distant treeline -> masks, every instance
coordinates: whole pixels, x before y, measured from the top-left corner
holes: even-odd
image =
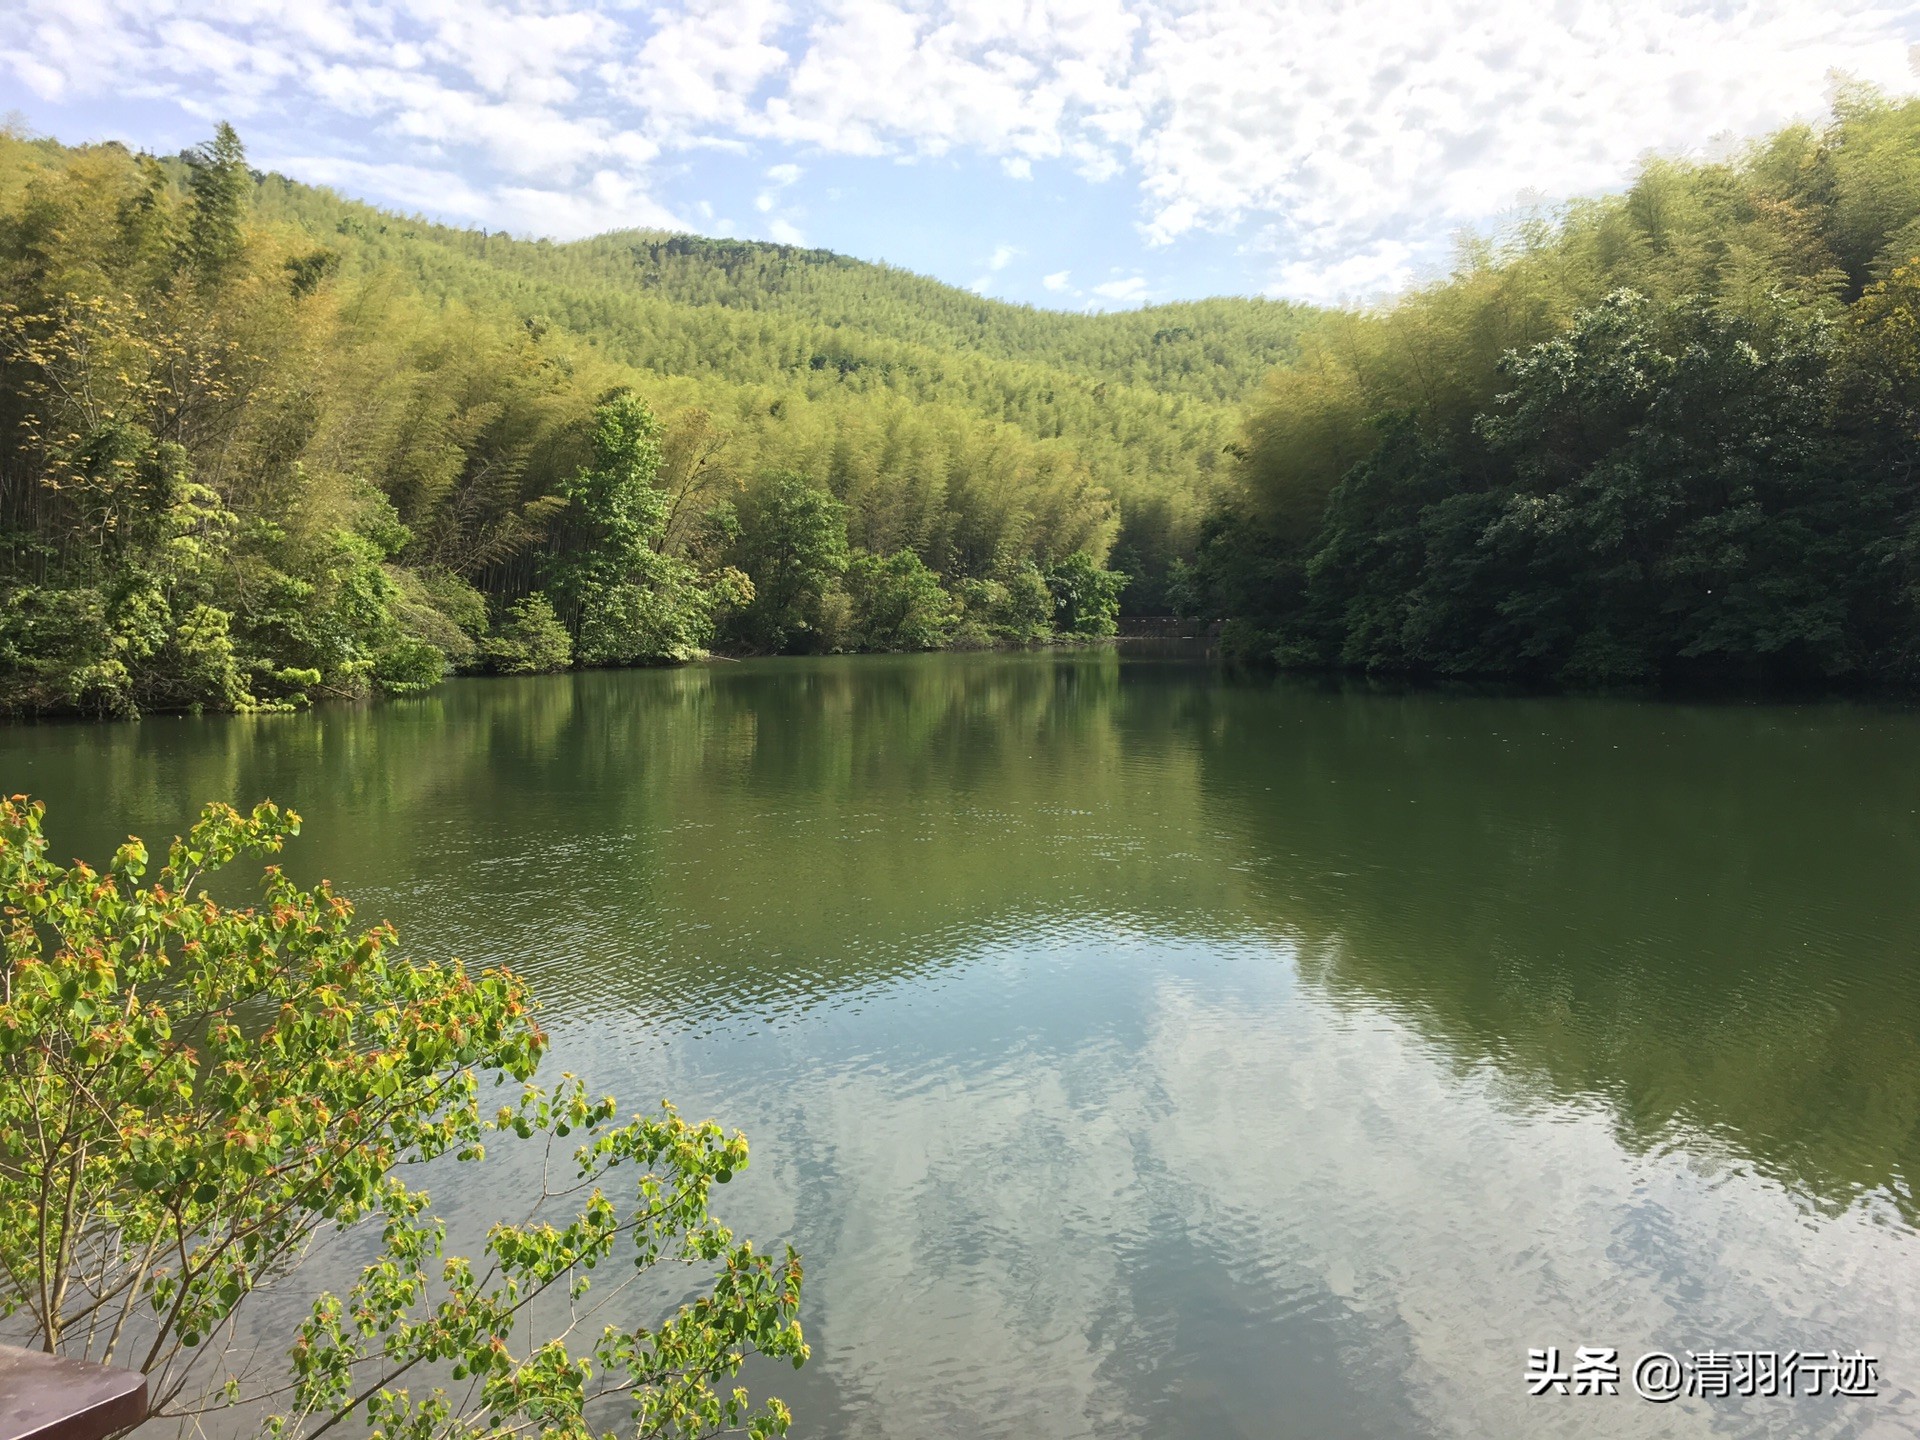
[[[1272,375],[1251,413],[1234,494],[1210,519],[1197,563],[1176,580],[1190,610],[1232,618],[1225,641],[1235,653],[1289,665],[1512,679],[1584,686],[1704,681],[1898,683],[1920,681],[1920,104],[1858,90],[1842,96],[1825,126],[1789,128],[1722,163],[1652,161],[1624,195],[1575,204],[1496,243],[1470,243],[1453,277],[1376,311],[1328,317],[1310,331],[1301,355]]]
[[[206,147],[176,160],[0,135],[0,710],[124,715],[159,709],[283,707],[370,691],[416,693],[453,670],[520,671],[681,660],[707,649],[755,653],[1017,642],[1111,632],[1124,577],[1107,564],[1122,523],[1112,490],[1156,486],[1127,554],[1150,591],[1194,534],[1232,416],[1219,397],[1272,362],[1225,367],[1174,317],[1047,317],[822,253],[634,236],[566,248],[426,227],[248,170],[238,136],[225,126]],[[1249,301],[1231,313],[1276,325],[1269,351],[1293,334],[1294,311]],[[880,317],[864,332],[841,322],[862,286]],[[1148,473],[1159,452],[1189,457],[1175,474]],[[1136,340],[1155,360],[1129,363]]]

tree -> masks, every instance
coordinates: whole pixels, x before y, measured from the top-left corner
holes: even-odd
[[[231,124],[221,121],[212,140],[188,153],[190,205],[185,243],[187,264],[204,285],[214,286],[226,277],[245,247],[244,225],[252,183],[241,141]]]
[[[572,526],[565,549],[552,561],[553,589],[569,603],[576,658],[589,665],[677,662],[695,658],[710,638],[714,602],[690,563],[661,552],[670,500],[655,484],[660,468],[662,427],[644,402],[624,391],[606,398],[595,409],[591,433],[592,459],[563,484]]]
[[[484,643],[483,650],[489,667],[501,674],[531,674],[566,670],[572,662],[571,642],[565,627],[560,624],[546,595],[536,592],[511,605],[500,629]]]
[[[763,1255],[712,1218],[708,1196],[748,1162],[745,1138],[663,1111],[623,1121],[570,1075],[550,1090],[531,1083],[546,1042],[524,983],[510,972],[403,958],[390,927],[357,928],[351,905],[324,885],[304,891],[270,866],[259,908],[228,907],[207,894],[210,879],[242,856],[276,853],[299,826],[291,811],[209,806],[149,883],[146,848],[130,839],[103,871],[48,862],[39,804],[0,800],[0,911],[7,961],[0,1001],[0,1308],[48,1352],[132,1365],[146,1374],[155,1418],[189,1420],[216,1405],[250,1406],[274,1437],[316,1436],[345,1421],[409,1440],[508,1436],[528,1427],[564,1440],[589,1440],[586,1407],[617,1399],[643,1435],[689,1436],[744,1423],[756,1436],[783,1433],[789,1414],[776,1399],[752,1413],[742,1390],[721,1390],[751,1351],[801,1364],[800,1261]],[[573,1183],[542,1189],[522,1217],[495,1225],[475,1258],[443,1257],[444,1228],[396,1167],[441,1156],[472,1164],[515,1139],[575,1140]],[[237,1316],[256,1293],[300,1291],[309,1239],[354,1225],[378,1231],[378,1252],[345,1295],[314,1295],[282,1371],[261,1380],[230,1351]],[[565,1334],[528,1338],[542,1296],[567,1297],[573,1332],[596,1322],[625,1282],[595,1288],[616,1267],[633,1277],[673,1261],[708,1270],[713,1288],[651,1328],[605,1324],[586,1354],[571,1354]],[[485,1081],[518,1085],[491,1113],[481,1101]]]
[[[771,475],[741,513],[741,537],[736,546],[737,565],[751,578],[754,598],[738,615],[735,632],[746,648],[772,652],[809,647],[818,637],[822,603],[849,565],[845,506],[798,474]]]
[[[801,474],[834,504],[844,545],[885,556],[911,551],[949,593],[980,581],[980,601],[942,643],[1030,631],[1031,567],[1083,550],[1101,565],[1120,536],[1149,579],[1185,552],[1224,467],[1238,399],[1269,365],[1292,354],[1309,311],[1263,301],[1220,301],[1117,316],[1048,314],[1004,306],[822,252],[622,234],[566,245],[527,243],[386,213],[249,168],[240,138],[224,126],[190,154],[161,160],[112,145],[67,147],[0,133],[0,707],[97,715],[293,706],[324,697],[417,692],[452,670],[491,668],[484,620],[544,592],[580,665],[669,662],[700,653],[718,627],[743,649],[821,649],[863,642],[834,555],[777,559],[771,539],[786,522],[777,480]],[[601,435],[600,404],[616,394],[666,419],[664,432]],[[732,562],[760,572],[768,591],[756,607]],[[611,437],[624,458],[593,452]]]
[[[947,641],[954,624],[953,602],[941,585],[938,576],[910,549],[884,557],[862,551],[852,555],[844,582],[853,606],[854,639],[858,648],[872,650],[928,650],[938,648]]]
[[[1305,566],[1307,590],[1305,610],[1290,638],[1290,659],[1378,669],[1412,669],[1408,648],[1423,617],[1414,613],[1415,595],[1427,554],[1422,522],[1427,506],[1464,488],[1444,455],[1422,436],[1412,415],[1401,412],[1380,419],[1380,438],[1368,459],[1353,466],[1329,495],[1318,547]]]
[[[690,407],[679,412],[665,428],[661,440],[660,487],[666,498],[666,511],[655,547],[671,555],[684,555],[697,545],[709,514],[732,487],[720,457],[730,438],[705,408]]]
[[[1112,635],[1116,630],[1120,594],[1128,581],[1125,575],[1105,569],[1083,551],[1076,552],[1047,571],[1046,581],[1054,599],[1056,628],[1060,634],[1089,638]]]

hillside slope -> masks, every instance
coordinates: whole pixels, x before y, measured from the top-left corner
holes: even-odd
[[[696,381],[698,403],[730,417],[737,463],[778,465],[816,448],[795,436],[741,434],[764,429],[756,414],[791,396],[831,412],[870,396],[949,408],[1070,449],[1118,504],[1117,564],[1137,574],[1131,607],[1157,605],[1159,579],[1171,557],[1190,550],[1200,516],[1217,497],[1245,400],[1274,366],[1294,357],[1317,311],[1260,299],[1224,298],[1103,314],[1052,312],[992,300],[892,267],[784,245],[627,230],[568,244],[524,240],[398,216],[277,175],[261,176],[255,203],[261,217],[294,226],[341,253],[348,272],[390,269],[422,295],[559,329],[619,362],[667,379]]]

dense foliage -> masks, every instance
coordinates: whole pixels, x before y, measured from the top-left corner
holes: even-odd
[[[222,905],[207,894],[214,876],[243,856],[277,852],[299,820],[267,804],[247,816],[211,805],[150,881],[145,847],[130,839],[103,871],[48,861],[40,807],[19,796],[0,802],[0,904],[6,953],[0,980],[0,1323],[48,1352],[130,1365],[147,1375],[152,1416],[198,1431],[208,1410],[236,1406],[270,1437],[316,1436],[344,1422],[390,1440],[501,1440],[524,1433],[576,1440],[603,1433],[609,1405],[628,1411],[637,1434],[687,1437],[745,1425],[755,1436],[784,1433],[789,1414],[777,1399],[756,1413],[731,1381],[750,1352],[802,1363],[799,1260],[758,1254],[709,1214],[709,1193],[747,1163],[745,1138],[664,1112],[619,1122],[613,1100],[591,1098],[572,1076],[550,1092],[530,1082],[546,1042],[516,975],[400,957],[390,928],[354,926],[351,906],[325,886],[305,891],[269,867],[259,908]],[[403,1168],[431,1161],[479,1164],[487,1149],[535,1139],[545,1146],[517,1185],[516,1216],[497,1215],[474,1259],[445,1253],[447,1229]],[[371,1257],[343,1296],[318,1287],[302,1268],[318,1235],[359,1227]],[[635,1282],[676,1263],[705,1276],[706,1291],[651,1325],[632,1323]],[[271,1357],[250,1355],[242,1319],[263,1292],[305,1319],[269,1326]],[[483,1100],[482,1079],[513,1084],[497,1107]]]
[[[1237,396],[1295,343],[1302,312],[1262,302],[1221,302],[1112,316],[1048,316],[822,253],[643,234],[558,246],[409,222],[247,168],[238,137],[224,125],[211,143],[176,161],[0,134],[0,706],[15,712],[283,708],[325,695],[421,692],[452,670],[528,671],[683,659],[704,649],[844,649],[993,643],[1110,630],[1113,606],[1078,607],[1082,570],[1139,575],[1130,595],[1151,606],[1218,486]]]
[[[256,199],[261,214],[285,218],[344,253],[348,271],[384,264],[424,295],[551,322],[659,381],[648,389],[663,407],[692,402],[707,408],[732,438],[719,464],[739,476],[802,469],[853,506],[854,542],[881,553],[909,545],[942,574],[984,574],[996,547],[1031,551],[1018,520],[1009,532],[979,520],[1084,506],[1076,487],[1089,482],[1110,498],[1116,567],[1136,577],[1127,599],[1142,614],[1164,607],[1164,578],[1174,558],[1189,557],[1206,507],[1220,494],[1245,399],[1275,364],[1292,356],[1316,311],[1285,303],[1229,297],[1095,316],[1006,305],[883,265],[786,246],[629,230],[563,246],[408,221],[268,176]]]
[[[1236,493],[1212,521],[1200,564],[1177,579],[1192,607],[1233,618],[1228,639],[1240,652],[1291,664],[1596,685],[1687,680],[1909,682],[1920,678],[1920,206],[1920,104],[1849,93],[1824,128],[1791,128],[1725,163],[1651,162],[1624,196],[1574,205],[1554,222],[1526,225],[1503,246],[1471,246],[1454,276],[1383,311],[1333,318],[1269,382],[1250,419]]]

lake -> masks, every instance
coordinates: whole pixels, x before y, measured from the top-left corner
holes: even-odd
[[[450,684],[426,699],[292,715],[0,729],[0,784],[48,800],[55,853],[101,859],[128,831],[164,838],[207,799],[284,801],[306,817],[288,868],[334,879],[368,919],[391,918],[416,954],[515,964],[533,979],[561,1068],[645,1106],[662,1096],[748,1132],[754,1162],[715,1202],[741,1233],[804,1252],[810,1365],[751,1377],[795,1406],[797,1437],[1910,1436],[1920,1424],[1920,714],[1867,704],[1745,705],[1408,693],[1226,676],[1201,662],[1100,652],[807,659]],[[1879,1359],[1878,1398],[1724,1398],[1527,1395],[1528,1349],[1648,1351],[1862,1351]],[[498,1195],[435,1191],[473,1217]]]

